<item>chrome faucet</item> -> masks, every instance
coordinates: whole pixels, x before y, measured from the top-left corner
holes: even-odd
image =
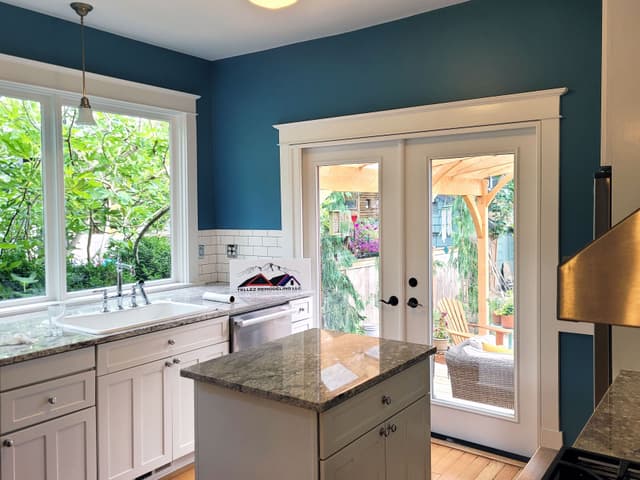
[[[119,256],[116,261],[117,285],[116,297],[117,299],[117,306],[120,311],[124,309],[123,303],[122,280],[122,273],[124,269],[128,269],[132,275],[135,274],[135,270],[134,266],[122,262]]]

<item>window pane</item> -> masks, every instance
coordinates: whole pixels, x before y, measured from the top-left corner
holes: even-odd
[[[63,107],[63,132],[64,140],[67,264],[67,290],[74,291],[116,284],[115,259],[120,257],[122,261],[135,267],[135,274],[125,271],[124,282],[171,278],[169,122],[110,113],[94,112],[97,127],[79,127],[75,124],[76,108]]]
[[[41,107],[39,102],[0,96],[0,300],[43,295],[45,290],[43,215],[42,160],[41,155]]]

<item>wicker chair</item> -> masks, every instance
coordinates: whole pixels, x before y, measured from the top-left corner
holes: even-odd
[[[471,345],[471,341],[468,339],[463,342],[450,348],[445,354],[445,359],[451,383],[453,397],[509,409],[514,409],[514,360],[513,355],[498,353],[485,352]]]
[[[438,303],[437,307],[446,322],[446,329],[452,344],[457,345],[469,338],[477,336],[470,331],[469,327],[473,327],[482,330],[494,332],[496,335],[496,339],[501,341],[505,335],[511,334],[513,330],[495,326],[474,324],[467,322],[466,315],[464,311],[462,303],[458,300],[449,298],[442,298]]]

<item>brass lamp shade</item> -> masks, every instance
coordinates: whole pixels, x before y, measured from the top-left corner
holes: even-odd
[[[558,267],[558,319],[580,321],[602,324],[640,327],[640,208],[630,215]]]

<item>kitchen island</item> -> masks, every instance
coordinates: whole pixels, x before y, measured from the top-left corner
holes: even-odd
[[[196,381],[196,474],[198,479],[244,480],[253,478],[286,480],[381,479],[399,478],[420,480],[430,478],[429,446],[429,356],[436,352],[434,347],[317,329],[313,329],[184,369],[181,374]]]

